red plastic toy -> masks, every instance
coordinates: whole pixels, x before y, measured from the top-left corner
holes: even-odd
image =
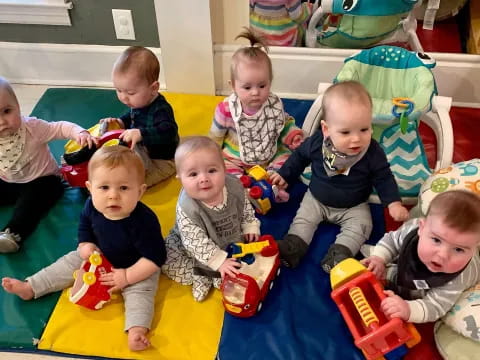
[[[123,132],[124,130],[118,128],[118,124],[114,123],[113,124],[101,123],[103,124],[98,124],[88,130],[92,136],[96,136],[99,137],[99,144],[93,148],[84,147],[82,148],[79,144],[72,140],[65,145],[65,151],[63,158],[61,169],[61,173],[65,180],[73,187],[85,187],[85,183],[88,179],[88,162],[90,158],[97,149],[104,146],[116,145],[120,143],[119,137]]]
[[[268,292],[273,286],[275,277],[279,275],[280,271],[280,263],[278,247],[276,242],[272,236],[263,234],[257,242],[246,244],[240,243],[236,243],[234,247],[238,247],[240,252],[235,252],[231,255],[240,259],[242,265],[236,277],[225,275],[221,288],[225,310],[232,315],[239,317],[248,317],[252,316],[261,310],[265,298]],[[244,257],[247,255],[248,259]]]
[[[279,201],[283,202],[288,201],[288,194],[284,190],[280,190],[277,186],[271,184],[269,178],[268,173],[260,165],[256,165],[246,171],[248,175],[241,175],[240,180],[244,187],[248,190],[247,194],[257,213],[264,215],[269,211],[274,203]]]
[[[330,278],[333,291],[331,295],[338,307],[348,327],[354,338],[355,344],[363,353],[368,360],[386,359],[382,356],[388,354],[389,359],[402,346],[412,347],[420,341],[420,336],[413,324],[404,321],[398,318],[388,319],[380,309],[381,301],[385,298],[384,289],[373,273],[369,271],[355,259],[350,258],[341,262],[333,268],[330,274]]]
[[[74,303],[92,310],[97,310],[103,307],[103,305],[111,299],[111,295],[108,291],[112,286],[102,285],[98,279],[102,274],[110,273],[113,265],[101,254],[96,252],[90,256],[88,261],[83,261],[83,262],[79,270],[75,271],[74,275],[75,281],[73,286],[70,290],[69,300]]]

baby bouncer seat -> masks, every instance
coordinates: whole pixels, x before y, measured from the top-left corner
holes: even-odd
[[[416,51],[424,52],[416,33],[417,21],[412,11],[413,7],[420,4],[422,0],[322,0],[319,6],[310,19],[306,34],[306,47],[365,48],[384,43],[400,42],[409,43],[410,47]]]
[[[433,171],[429,167],[423,145],[418,130],[419,121],[423,121],[433,129],[437,142],[437,158],[434,171],[451,165],[453,154],[453,132],[449,112],[451,105],[451,98],[438,96],[435,80],[431,70],[435,65],[435,61],[425,54],[411,51],[398,47],[390,46],[378,46],[360,52],[346,59],[342,68],[334,80],[336,82],[354,80],[363,84],[371,95],[373,104],[373,137],[383,147],[397,182],[402,200],[404,204],[415,204],[421,185]],[[319,95],[308,112],[303,127],[306,134],[311,134],[318,129],[322,114],[322,105],[323,93],[332,84],[320,82],[318,90]],[[378,203],[378,197],[373,194],[369,201]],[[308,182],[309,175],[308,170],[303,176],[304,182]]]

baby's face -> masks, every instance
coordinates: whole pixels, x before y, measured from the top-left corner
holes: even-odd
[[[340,99],[335,99],[331,101],[329,111],[329,118],[322,122],[322,130],[324,137],[330,137],[333,144],[338,151],[348,155],[356,155],[360,153],[370,145],[372,133],[372,115],[370,105],[353,105]]]
[[[265,62],[257,62],[241,59],[237,65],[235,82],[232,84],[234,92],[236,93],[240,100],[244,111],[251,112],[259,110],[263,103],[267,100],[270,93],[271,84],[268,64]]]
[[[146,189],[146,185],[141,183],[138,176],[136,176],[124,166],[118,166],[114,168],[99,166],[93,170],[93,173],[89,174],[90,180],[86,183],[87,187],[91,194],[92,200],[94,207],[108,219],[113,220],[119,220],[128,217],[135,208],[138,202]]]
[[[189,196],[194,199],[199,200],[211,206],[218,205],[223,202],[223,190],[225,183],[225,169],[223,161],[219,155],[210,149],[201,149],[185,155],[180,164],[177,175],[181,182],[184,189]]]
[[[9,92],[4,89],[0,89],[0,137],[4,137],[9,136],[13,134],[20,128],[21,122],[21,118],[20,109],[18,104],[15,100],[15,98],[11,96]]]
[[[150,85],[147,80],[140,78],[135,71],[118,72],[114,70],[112,76],[113,84],[116,90],[118,99],[127,106],[131,108],[142,108],[150,104],[158,94],[158,82],[156,81]]]
[[[421,219],[418,233],[419,237],[418,248],[418,255],[420,259],[431,272],[455,273],[463,269],[468,263],[477,249],[479,242],[479,234],[472,232],[461,232],[444,224],[442,217],[435,215],[430,215],[425,219]]]

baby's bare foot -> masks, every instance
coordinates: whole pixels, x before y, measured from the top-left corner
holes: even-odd
[[[30,284],[26,281],[22,281],[12,278],[6,277],[2,279],[2,286],[6,292],[14,294],[18,296],[24,300],[29,300],[34,297],[34,293],[32,288]]]
[[[130,328],[128,331],[128,345],[131,351],[139,351],[147,349],[150,346],[150,342],[146,336],[148,329],[144,327],[137,326]]]

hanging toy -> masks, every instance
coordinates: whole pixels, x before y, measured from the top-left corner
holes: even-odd
[[[392,110],[392,114],[397,118],[399,118],[400,124],[400,129],[403,135],[407,130],[409,121],[408,116],[413,112],[414,106],[413,102],[410,98],[402,97],[396,97],[392,99],[393,104]],[[398,109],[403,109],[403,111],[399,112]]]

